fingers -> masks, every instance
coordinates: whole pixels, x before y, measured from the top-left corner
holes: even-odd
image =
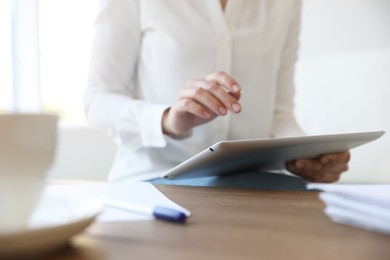
[[[289,162],[286,165],[287,169],[291,172],[311,182],[334,182],[339,180],[341,173],[348,170],[348,163],[350,159],[350,155],[349,151],[344,153],[339,153],[329,154],[323,155],[317,158],[305,159],[297,160]]]
[[[203,112],[210,111],[216,115],[223,116],[227,114],[228,110],[234,113],[239,113],[242,109],[238,99],[240,97],[240,93],[229,93],[217,83],[212,81],[202,80],[189,80],[185,88],[180,91],[178,99],[191,99],[199,104],[204,107]]]
[[[209,75],[205,77],[205,80],[215,82],[219,84],[219,85],[223,87],[229,92],[235,93],[239,93],[241,91],[241,87],[239,85],[234,79],[224,72],[220,72],[222,71],[215,73]]]
[[[339,153],[322,155],[319,160],[323,166],[323,169],[327,171],[346,171],[348,168],[348,163],[350,160],[350,155],[349,151],[344,153]]]
[[[300,177],[310,182],[315,182],[328,183],[338,181],[340,177],[341,173],[342,172],[336,172],[322,171],[320,163],[315,164],[315,167],[312,166],[310,169],[307,164],[309,162],[305,161],[306,162],[302,164],[303,166],[296,167],[295,162],[288,163],[287,165],[287,169],[291,172]]]
[[[191,99],[187,98],[182,98],[177,101],[176,107],[179,109],[183,112],[188,112],[204,119],[209,119],[216,115],[214,114],[203,106]]]

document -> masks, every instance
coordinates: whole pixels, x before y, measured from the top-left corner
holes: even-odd
[[[83,197],[92,198],[97,200],[101,197],[109,198],[118,201],[135,204],[147,207],[154,207],[158,206],[170,208],[182,211],[188,216],[190,216],[191,212],[169,199],[151,184],[147,182],[135,182],[133,183],[112,183],[92,184],[48,185],[45,191],[45,196],[76,197]],[[97,222],[110,222],[135,221],[153,219],[153,216],[110,207],[104,207],[102,211],[97,218]]]
[[[320,198],[326,205],[325,212],[334,222],[348,225],[390,235],[390,185],[386,184],[360,185],[332,184],[309,184],[308,189],[318,189],[324,191],[320,193]]]

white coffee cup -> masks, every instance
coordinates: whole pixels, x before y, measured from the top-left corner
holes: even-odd
[[[54,160],[56,146],[57,130],[57,116],[50,114],[0,114],[0,233],[4,233],[21,231],[27,228],[29,218],[38,202],[46,181],[47,173]]]

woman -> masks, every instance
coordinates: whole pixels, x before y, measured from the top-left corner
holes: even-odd
[[[290,136],[303,134],[293,115],[294,86],[293,82],[294,68],[297,57],[301,2],[297,0],[253,0],[249,1],[233,0],[141,0],[102,0],[99,14],[96,21],[96,32],[87,91],[84,98],[87,117],[91,123],[107,130],[120,145],[109,179],[117,181],[128,180],[146,180],[158,177],[162,173],[218,141],[232,139]],[[332,182],[337,180],[342,172],[348,169],[349,152],[324,155],[318,158],[304,159],[287,163],[287,170],[307,180],[317,182]]]

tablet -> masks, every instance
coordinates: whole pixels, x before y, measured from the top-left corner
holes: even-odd
[[[343,152],[375,140],[382,136],[386,132],[382,131],[366,132],[308,136],[277,138],[253,139],[223,141],[218,142],[166,172],[160,177],[169,179],[189,178],[211,176],[241,172],[258,169],[280,169],[284,168],[284,164],[290,160],[316,157],[323,154],[339,152]]]

